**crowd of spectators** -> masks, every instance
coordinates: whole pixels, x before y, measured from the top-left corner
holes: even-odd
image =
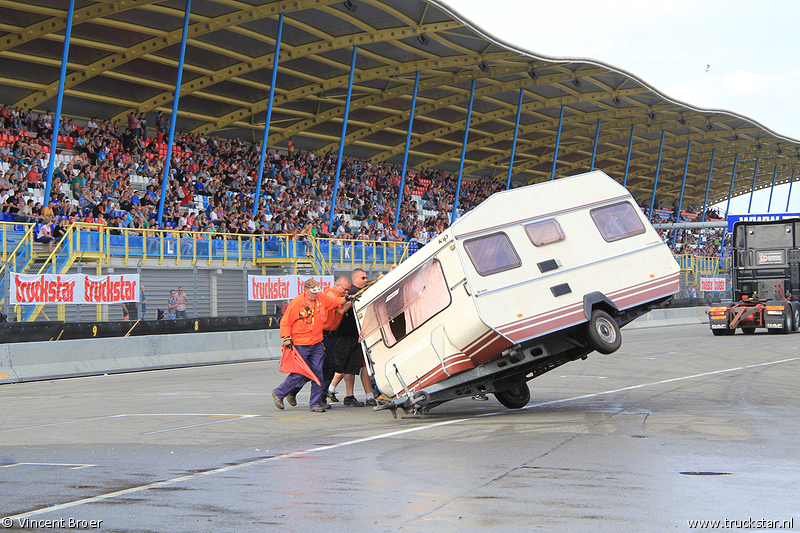
[[[0,178],[0,208],[4,220],[36,221],[48,224],[56,238],[61,225],[80,221],[142,233],[157,227],[185,234],[208,232],[220,237],[224,234],[289,234],[346,240],[407,241],[420,247],[448,226],[455,197],[456,177],[432,168],[406,174],[398,221],[395,225],[401,180],[400,166],[347,158],[342,163],[333,224],[329,225],[336,159],[334,154],[296,151],[291,140],[285,151],[268,150],[256,215],[253,210],[261,146],[243,141],[189,133],[175,134],[161,225],[156,221],[166,154],[165,138],[171,125],[159,111],[154,118],[154,131],[148,131],[146,113],[129,113],[126,122],[92,119],[80,127],[64,116],[58,125],[59,150],[63,159],[54,168],[50,199],[29,192],[45,188],[48,156],[54,121],[51,111],[43,114],[3,106],[0,112],[0,159],[8,169]],[[719,254],[720,233],[682,230],[663,235],[676,253]],[[459,213],[467,212],[506,184],[488,178],[462,181],[458,205]]]

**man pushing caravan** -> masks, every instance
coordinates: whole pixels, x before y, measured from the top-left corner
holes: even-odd
[[[585,357],[593,351],[612,354],[621,344],[620,328],[673,295],[678,289],[679,269],[668,248],[644,216],[626,189],[600,171],[498,193],[458,220],[427,245],[364,292],[354,306],[367,366],[380,392],[392,400],[379,408],[429,409],[448,400],[492,392],[503,405],[520,409],[531,399],[527,381],[561,365]]]

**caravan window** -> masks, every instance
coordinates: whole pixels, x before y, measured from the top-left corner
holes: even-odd
[[[474,266],[480,275],[484,276],[519,267],[521,263],[506,233],[496,233],[490,235],[465,241],[464,247]]]
[[[562,228],[555,218],[532,223],[525,226],[525,230],[532,243],[537,247],[564,240],[565,236]]]
[[[390,347],[419,327],[450,304],[451,296],[439,261],[434,259],[425,263],[386,291],[366,308],[361,333],[361,340],[380,328],[386,345]]]
[[[643,224],[637,213],[631,204],[627,202],[623,202],[616,204],[591,210],[590,213],[594,222],[606,242],[612,242],[636,235],[644,233],[645,229]]]

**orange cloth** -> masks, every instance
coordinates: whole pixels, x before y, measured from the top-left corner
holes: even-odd
[[[323,323],[323,330],[328,331],[332,331],[336,330],[340,323],[342,319],[343,315],[333,309],[327,313],[327,316]],[[341,298],[336,288],[334,287],[325,292],[333,298]]]
[[[321,384],[318,377],[313,372],[303,358],[294,347],[291,348],[284,346],[282,350],[282,356],[279,365],[279,371],[283,373],[298,373],[307,377],[315,382],[319,385]]]
[[[290,302],[280,324],[280,337],[290,336],[294,345],[309,346],[323,341],[323,326],[329,310],[341,306],[342,297],[335,298],[325,293],[318,293],[316,303],[306,303],[304,292]]]

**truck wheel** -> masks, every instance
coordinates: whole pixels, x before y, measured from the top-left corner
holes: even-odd
[[[755,333],[756,329],[757,328],[752,327],[748,327],[746,328],[741,328],[743,333],[746,335],[752,335]]]
[[[609,354],[615,352],[621,345],[622,340],[620,331],[618,325],[609,314],[604,311],[596,308],[592,313],[591,317],[587,325],[587,332],[590,343],[597,352],[604,354]]]
[[[519,409],[526,406],[529,402],[531,397],[529,386],[524,382],[519,385],[510,389],[503,391],[494,393],[495,397],[501,404],[510,409]]]
[[[781,329],[781,333],[786,334],[790,333],[795,330],[794,313],[792,307],[788,307],[784,321],[783,328]]]
[[[797,331],[800,327],[800,305],[794,303],[792,305],[793,331]]]

